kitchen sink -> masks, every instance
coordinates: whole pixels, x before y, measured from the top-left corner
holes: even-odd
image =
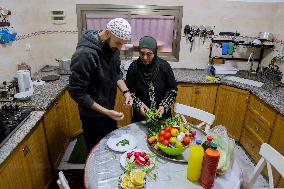
[[[242,77],[231,76],[227,76],[225,77],[224,78],[224,79],[232,81],[237,82],[244,84],[253,86],[257,87],[261,87],[264,83],[257,81],[249,79],[241,78]]]

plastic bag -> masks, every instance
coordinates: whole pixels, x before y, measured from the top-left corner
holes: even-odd
[[[232,164],[234,146],[235,144],[234,140],[227,136],[227,129],[223,126],[222,125],[218,125],[213,128],[208,130],[207,134],[212,136],[213,138],[213,142],[217,144],[218,145],[218,149],[220,153],[220,157],[217,169],[217,173],[222,175],[226,173],[226,171],[230,169]]]

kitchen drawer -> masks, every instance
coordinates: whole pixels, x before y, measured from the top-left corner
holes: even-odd
[[[261,144],[262,144],[247,128],[243,128],[242,134],[241,135],[240,142],[245,149],[248,153],[254,160],[254,161],[258,162],[260,158],[259,152]]]
[[[271,129],[273,129],[273,127],[277,114],[277,112],[264,102],[257,98],[256,96],[252,95],[251,96],[249,104],[249,108],[253,114],[257,115],[261,121],[265,124]]]
[[[266,126],[253,114],[248,110],[246,116],[245,122],[245,126],[257,139],[263,143],[268,143],[271,134],[271,130]]]

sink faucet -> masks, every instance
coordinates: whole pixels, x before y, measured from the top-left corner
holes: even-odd
[[[252,73],[257,73],[251,68],[253,67],[254,57],[254,52],[253,50],[250,54],[250,56],[249,56],[247,64],[250,64],[250,70],[248,71],[248,75],[250,78]]]

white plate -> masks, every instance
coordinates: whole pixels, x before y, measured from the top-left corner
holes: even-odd
[[[135,138],[131,135],[127,134],[122,134],[121,136],[117,136],[117,135],[112,137],[108,139],[107,144],[108,147],[113,150],[119,152],[125,152],[133,149],[137,146]],[[120,143],[118,142],[125,139],[129,141],[129,146],[127,143],[125,146],[119,145],[116,144]]]
[[[149,167],[149,169],[152,169],[154,166],[155,160],[151,155],[151,153],[145,150],[139,149],[133,149],[135,150],[130,150],[122,154],[120,158],[120,163],[123,168],[126,169],[127,163],[127,159],[126,161],[127,157],[127,153],[130,152],[134,151],[135,152],[146,152],[146,153],[149,157],[151,164]]]

